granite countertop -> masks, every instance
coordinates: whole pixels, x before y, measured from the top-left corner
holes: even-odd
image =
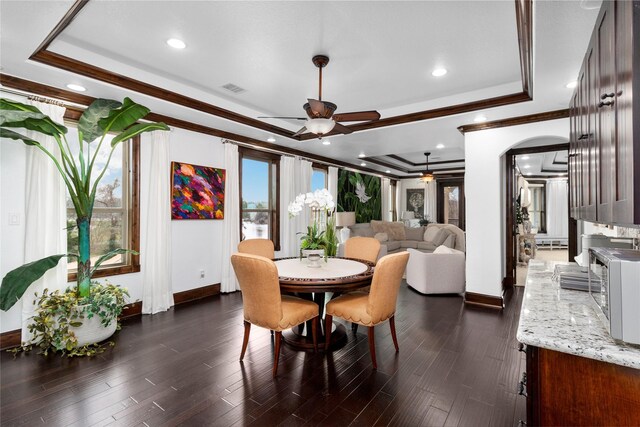
[[[555,265],[559,263],[530,260],[517,335],[518,341],[525,344],[634,368],[640,369],[640,346],[628,345],[614,340],[608,332],[598,313],[599,309],[588,292],[561,289],[558,284],[551,281]]]

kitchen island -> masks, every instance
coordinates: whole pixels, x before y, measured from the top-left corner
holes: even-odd
[[[552,279],[556,262],[530,261],[517,336],[518,341],[526,346],[527,370],[520,385],[523,394],[527,396],[527,425],[640,425],[640,346],[629,345],[613,340],[606,328],[598,308],[588,292],[561,289]]]

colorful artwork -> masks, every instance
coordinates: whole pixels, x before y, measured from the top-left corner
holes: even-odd
[[[224,219],[224,204],[225,170],[211,167],[199,166],[176,162],[172,162],[172,219]]]

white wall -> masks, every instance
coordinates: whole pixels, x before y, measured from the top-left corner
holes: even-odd
[[[172,220],[172,276],[174,293],[221,282],[221,237],[224,220]],[[26,146],[20,142],[3,139],[0,143],[0,274],[3,278],[7,272],[23,264],[24,260],[24,203]],[[180,129],[173,129],[171,135],[171,160],[213,167],[224,168],[224,148],[219,138],[209,136]],[[147,209],[147,184],[149,177],[149,149],[142,143],[141,152],[141,172],[140,193],[141,209],[141,240],[144,239],[145,221]],[[111,283],[127,287],[131,295],[131,302],[142,298],[141,273],[112,276],[108,279]],[[8,312],[0,312],[0,332],[21,328],[21,301]],[[9,216],[18,214],[20,225],[9,225]],[[200,279],[200,270],[205,270],[205,277]],[[166,173],[170,173],[170,165],[166,165]]]
[[[505,272],[504,239],[505,230],[503,194],[504,190],[504,169],[501,164],[503,154],[509,149],[526,140],[550,136],[561,137],[568,142],[569,128],[568,118],[524,125],[466,133],[465,139],[466,246],[467,250],[466,275],[466,291],[500,297],[502,290],[502,281]]]

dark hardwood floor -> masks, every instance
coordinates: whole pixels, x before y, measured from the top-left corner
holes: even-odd
[[[348,345],[333,353],[305,353],[283,346],[277,379],[271,379],[272,347],[270,332],[254,326],[243,365],[238,361],[243,335],[241,294],[222,295],[182,306],[169,312],[127,321],[115,336],[116,346],[93,359],[45,357],[33,353],[16,357],[5,352],[1,356],[0,421],[2,426],[23,425],[89,426],[94,425],[256,425],[260,426],[289,425],[506,426],[514,426],[525,417],[525,398],[517,395],[516,385],[524,366],[523,353],[518,352],[515,336],[523,290],[515,288],[504,311],[467,307],[458,296],[423,296],[403,286],[399,297],[396,321],[400,352],[396,354],[387,324],[376,328],[378,371],[372,370],[364,327],[354,336],[350,331]]]

